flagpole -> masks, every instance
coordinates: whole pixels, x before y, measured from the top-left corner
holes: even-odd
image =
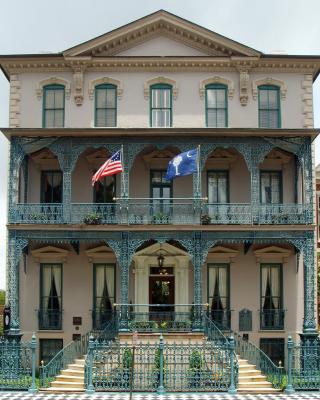
[[[124,197],[125,189],[125,179],[124,174],[125,176],[125,171],[123,171],[121,175],[122,185],[122,190],[121,197]],[[123,143],[121,146],[121,162],[123,166],[123,169],[125,169],[124,164],[124,152]]]
[[[200,191],[201,185],[201,179],[200,162],[200,145],[198,145],[197,148],[197,172],[198,176],[197,183],[197,195],[200,199],[201,195]]]

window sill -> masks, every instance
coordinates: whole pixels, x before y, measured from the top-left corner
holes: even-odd
[[[258,332],[262,332],[273,333],[271,332],[279,333],[283,333],[287,332],[283,329],[262,329],[258,330]]]
[[[37,333],[64,333],[64,330],[37,330]]]

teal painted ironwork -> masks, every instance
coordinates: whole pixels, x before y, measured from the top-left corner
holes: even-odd
[[[129,392],[130,388],[131,368],[134,364],[132,385],[134,391],[171,391],[182,391],[186,392],[201,391],[225,391],[229,389],[231,380],[230,371],[230,350],[227,342],[223,345],[207,341],[199,343],[170,343],[166,342],[154,343],[136,343],[133,355],[133,345],[129,343],[103,342],[96,341],[94,344],[93,357],[92,361],[87,358],[86,387],[90,386],[90,362],[92,366],[93,386],[97,390]],[[163,370],[163,385],[162,382],[162,374]]]
[[[29,389],[27,390],[31,393],[34,393],[38,391],[36,385],[36,381],[35,377],[36,371],[36,353],[37,343],[35,334],[33,332],[31,343],[31,353],[32,351],[31,360],[31,385]]]
[[[164,340],[162,335],[161,333],[159,340],[159,385],[157,389],[157,393],[160,395],[165,393],[164,382]]]
[[[152,205],[153,198],[142,201],[135,199],[126,199],[125,205],[122,198],[113,203],[70,203],[71,218],[68,222],[64,220],[65,212],[62,204],[35,203],[19,204],[9,207],[9,222],[23,224],[59,224],[67,222],[74,224],[115,224],[146,225],[150,224],[161,225],[198,225],[225,224],[230,225],[253,224],[268,225],[280,224],[284,225],[301,224],[312,224],[312,205],[298,204],[285,204],[259,205],[254,208],[249,204],[242,203],[234,204],[208,204],[204,199],[195,199],[191,201],[173,198],[169,201],[163,200],[161,212],[157,206]],[[198,207],[194,206],[197,201]]]
[[[44,388],[49,386],[50,384],[60,372],[60,371],[64,369],[77,358],[83,354],[83,341],[78,340],[71,342],[61,350],[45,365],[40,366],[40,386]]]
[[[294,389],[292,383],[292,354],[294,346],[294,343],[291,336],[288,336],[287,349],[287,384],[285,389],[285,393],[290,394],[294,393]]]
[[[235,345],[234,338],[231,336],[229,339],[229,349],[230,355],[229,353],[230,361],[230,384],[228,389],[228,393],[231,394],[236,394],[237,392],[237,390],[235,384],[235,371],[234,369],[235,365],[234,361],[234,357],[236,357],[235,352]]]
[[[286,310],[282,309],[262,309],[264,310],[260,310],[260,329],[263,330],[282,330],[284,329],[284,325],[285,317]]]
[[[88,351],[87,356],[85,362],[85,381],[86,393],[91,394],[95,393],[95,389],[93,385],[93,372],[94,352],[94,337],[90,335],[88,346]]]
[[[290,371],[292,382],[292,388],[296,390],[318,390],[320,386],[320,341],[318,337],[311,339],[302,338],[302,342],[298,345],[290,344],[290,348],[292,345],[291,356],[291,365],[288,366],[288,371]]]
[[[36,348],[36,341],[34,336],[31,342],[23,342],[18,339],[16,339],[1,337],[0,340],[0,390],[28,390],[35,391],[35,362],[34,360]]]

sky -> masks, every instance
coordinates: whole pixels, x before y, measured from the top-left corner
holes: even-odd
[[[265,53],[278,51],[290,54],[313,54],[320,55],[320,0],[314,0],[191,0],[71,0],[0,0],[1,9],[0,38],[0,54],[34,53],[45,52],[58,52],[90,39],[160,9],[164,9],[175,14]],[[5,288],[7,193],[8,141],[0,133],[0,181],[2,185],[0,192],[0,289]],[[0,73],[0,127],[8,127],[9,85],[4,75]],[[314,105],[315,127],[320,128],[320,78],[314,83]],[[316,139],[316,164],[320,163],[320,139]]]

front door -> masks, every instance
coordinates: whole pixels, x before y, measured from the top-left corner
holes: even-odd
[[[174,287],[175,285],[174,276],[149,276],[149,303],[150,305],[149,309],[150,315],[152,319],[171,319],[172,314],[174,311]]]

